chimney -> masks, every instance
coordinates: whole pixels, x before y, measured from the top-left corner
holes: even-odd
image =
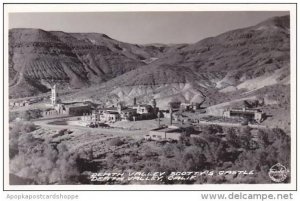
[[[151,104],[152,102],[152,106],[155,110],[156,106],[156,100],[154,99],[153,98]]]
[[[158,118],[158,127],[160,127],[160,116],[161,116],[159,111],[157,116]]]
[[[136,104],[136,97],[134,97],[133,102],[134,107]]]
[[[122,105],[123,104],[119,103],[117,105],[117,110],[119,114],[120,114],[123,108],[122,109]]]
[[[172,118],[173,111],[171,106],[169,111],[170,113],[170,125],[172,125],[172,121],[173,117]]]

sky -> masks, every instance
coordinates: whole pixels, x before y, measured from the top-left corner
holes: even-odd
[[[210,11],[208,12],[201,11],[197,12],[96,12],[91,13],[85,12],[63,13],[9,13],[9,28],[39,28],[48,31],[81,32],[86,33],[90,32],[103,33],[115,39],[120,41],[138,44],[165,43],[163,44],[194,43],[205,38],[215,36],[230,30],[254,25],[271,17],[278,16],[288,15],[290,12],[278,11],[228,11]]]

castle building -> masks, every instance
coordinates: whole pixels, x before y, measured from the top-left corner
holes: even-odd
[[[134,104],[133,106],[129,106],[127,107],[120,103],[117,104],[117,107],[101,108],[96,109],[96,110],[91,113],[85,112],[82,117],[81,120],[85,122],[108,122],[112,123],[118,121],[130,121],[143,120],[156,118],[156,113],[157,115],[159,107],[156,107],[156,101],[152,99],[151,105],[141,104],[136,105],[136,99],[134,99]]]

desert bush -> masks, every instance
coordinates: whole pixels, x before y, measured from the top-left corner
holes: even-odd
[[[162,152],[164,157],[169,158],[174,157],[175,155],[175,153],[177,149],[175,145],[173,144],[167,144],[163,147],[163,151]]]
[[[21,151],[10,162],[10,172],[20,177],[34,180],[38,184],[71,184],[76,183],[78,178],[79,174],[76,161],[78,157],[76,154],[71,154],[68,150],[67,146],[63,144],[53,145],[48,142],[42,142],[38,139],[34,138],[29,135],[25,135],[20,138],[22,146]]]
[[[170,175],[171,173],[172,172],[183,171],[184,166],[183,165],[181,162],[181,160],[176,159],[178,158],[173,158],[171,159],[165,159],[160,161],[159,167],[156,167],[156,169],[152,169],[152,172],[155,171],[165,172],[165,175]],[[173,184],[178,182],[170,180],[167,179],[167,176],[164,176],[161,182],[164,184]]]
[[[15,120],[16,118],[20,116],[19,112],[9,112],[9,122],[11,122]]]
[[[114,169],[115,163],[116,161],[117,163],[117,158],[113,155],[112,154],[107,157],[106,158],[106,165],[108,169]]]
[[[150,149],[145,149],[143,154],[145,158],[149,158],[158,156],[158,153],[156,151],[152,150],[149,148]]]
[[[93,160],[94,156],[94,154],[93,147],[89,147],[89,148],[84,149],[80,149],[76,152],[78,152],[78,156],[83,159],[90,160],[88,161]]]
[[[246,128],[242,128],[240,131],[240,143],[243,148],[247,149],[251,149],[251,140],[252,142],[251,129],[248,127],[244,127]]]
[[[30,132],[31,132],[37,129],[38,128],[35,124],[31,122],[26,122],[28,123],[24,123],[22,127],[22,131],[27,133]]]
[[[206,165],[206,158],[204,154],[202,152],[200,148],[195,146],[191,146],[186,149],[183,155],[182,162],[182,164],[184,164],[185,169],[189,171],[199,171],[205,169]]]
[[[228,129],[226,134],[226,138],[231,145],[235,147],[239,147],[240,145],[240,143],[239,145],[240,141],[237,135],[235,130],[233,129]]]
[[[276,129],[271,130],[259,130],[260,148],[253,150],[247,150],[240,154],[236,161],[235,166],[241,168],[246,167],[250,169],[256,170],[260,178],[255,181],[260,183],[264,182],[266,183],[271,182],[268,176],[268,172],[271,167],[272,166],[278,163],[280,163],[289,169],[290,165],[290,137],[284,133],[284,131]],[[284,181],[288,183],[288,180]]]
[[[124,144],[124,141],[119,138],[114,138],[109,141],[109,145],[114,146],[120,146]]]
[[[65,133],[66,133],[68,129],[62,129],[58,131],[58,133],[52,136],[54,138],[65,135]]]
[[[42,117],[42,111],[39,109],[35,109],[31,110],[27,110],[24,112],[20,113],[20,118],[26,121],[28,121],[32,119],[36,119]]]
[[[201,138],[193,137],[190,139],[191,145],[193,145],[199,147],[203,149],[207,146],[207,141]]]
[[[187,134],[183,133],[182,132],[179,138],[179,144],[181,144],[185,146],[190,146],[190,138]]]
[[[221,142],[218,146],[215,152],[215,157],[217,162],[222,163],[227,160],[226,159],[226,158],[228,154],[227,152],[228,144],[224,142]]]
[[[258,132],[258,137],[259,141],[258,141],[261,146],[266,147],[270,144],[269,140],[268,135],[265,131],[260,129]]]
[[[12,134],[17,132],[22,133],[28,133],[33,131],[37,129],[38,128],[34,123],[30,122],[18,122],[14,124],[12,124],[10,132]]]
[[[12,158],[19,153],[19,148],[18,143],[19,145],[19,139],[22,134],[27,134],[37,129],[37,126],[34,124],[30,122],[25,123],[21,122],[16,122],[18,123],[13,124],[9,132],[9,154],[10,158]]]
[[[144,165],[143,171],[147,173],[151,172],[155,172],[160,170],[161,165],[159,161],[146,161],[145,160]]]
[[[223,131],[222,127],[219,125],[209,125],[207,128],[207,130],[208,134],[212,134],[213,135],[218,133],[222,133]]]

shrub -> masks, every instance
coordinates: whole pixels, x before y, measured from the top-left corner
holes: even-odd
[[[179,143],[183,145],[188,146],[190,145],[190,138],[187,134],[183,133],[182,132],[179,138]]]
[[[197,171],[205,169],[206,162],[206,158],[204,154],[202,153],[201,148],[195,146],[191,146],[185,150],[184,155],[183,153],[182,163],[185,167],[186,170],[193,171]]]
[[[63,129],[59,130],[57,134],[52,136],[53,137],[57,137],[65,135],[65,134],[67,131],[67,129]]]
[[[38,184],[72,184],[77,183],[78,176],[79,176],[77,160],[78,156],[69,152],[67,146],[63,144],[59,144],[58,146],[50,144],[49,142],[41,142],[40,140],[28,135],[26,135],[20,144],[22,144],[24,151],[20,152],[16,157],[11,160],[10,165],[10,171],[11,173],[21,177],[34,180]],[[27,146],[30,149],[26,149]]]
[[[37,129],[37,127],[34,123],[30,122],[26,123],[23,123],[22,130],[22,132],[24,132],[28,133],[33,131]]]
[[[269,141],[268,134],[264,131],[260,129],[258,132],[258,136],[259,142],[263,147],[267,147],[270,143]]]
[[[20,116],[21,115],[17,112],[9,112],[9,122],[11,122],[15,120],[16,118]]]
[[[240,141],[238,136],[237,135],[235,130],[230,128],[231,129],[228,129],[226,136],[226,138],[230,144],[231,144],[235,147],[239,147],[240,145]]]
[[[150,149],[146,149],[144,152],[144,155],[146,158],[158,156],[158,153]]]
[[[109,145],[114,146],[120,146],[124,144],[124,142],[119,138],[114,138],[109,141]]]
[[[214,135],[218,133],[222,133],[223,131],[222,127],[219,125],[208,125],[210,126],[206,127],[204,132],[208,133],[206,134]]]
[[[117,158],[113,155],[112,154],[107,157],[106,158],[106,164],[108,169],[114,169],[115,164],[117,160]]]
[[[167,144],[167,145],[163,147],[163,154],[166,158],[170,158],[175,156],[175,152],[177,148],[176,147],[175,145],[171,144]]]
[[[9,132],[9,155],[11,159],[19,153],[19,148],[18,143],[19,145],[19,139],[23,134],[27,134],[37,129],[37,126],[34,124],[30,122],[27,123],[20,122],[13,124],[12,125],[11,129]]]
[[[21,113],[20,116],[20,118],[26,121],[28,121],[32,119],[36,119],[42,117],[42,114],[40,109],[34,109],[32,110],[26,110],[26,111]]]

